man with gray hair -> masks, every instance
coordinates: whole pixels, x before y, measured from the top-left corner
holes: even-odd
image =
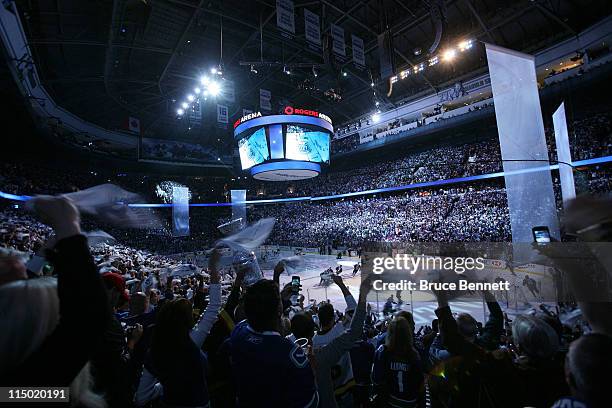
[[[572,343],[566,358],[565,368],[566,380],[570,388],[572,397],[562,398],[556,402],[553,408],[600,408],[610,406],[609,387],[610,378],[608,372],[612,364],[612,338],[603,334],[594,333],[583,336]]]

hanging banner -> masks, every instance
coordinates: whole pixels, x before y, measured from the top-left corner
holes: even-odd
[[[254,111],[250,109],[243,108],[242,111],[242,117],[244,117],[248,115],[249,114],[253,113]]]
[[[318,14],[312,12],[307,9],[304,9],[305,35],[305,39],[310,43],[317,46],[321,46],[320,23],[320,18]]]
[[[199,101],[196,101],[192,106],[190,109],[188,109],[186,114],[189,121],[192,125],[197,125],[201,124],[202,120],[202,107]]]
[[[378,45],[378,49],[380,68],[380,72],[381,78],[385,79],[394,75],[394,64],[392,48],[392,39],[388,30],[387,32],[380,34],[377,39]]]
[[[551,236],[559,240],[559,225],[549,163],[549,158],[542,117],[535,69],[534,56],[486,43],[486,50],[498,132],[510,220],[512,236],[512,242],[533,242],[532,227],[545,226],[549,229]],[[524,261],[529,254],[515,254],[515,261]]]
[[[185,187],[172,186],[172,203],[173,231],[173,236],[178,237],[185,236],[189,236],[190,231],[189,220],[189,189]]]
[[[346,56],[345,42],[344,35],[344,31],[341,27],[331,23],[330,28],[331,26],[332,44],[332,49],[335,54],[344,57]]]
[[[360,67],[365,67],[365,62],[364,43],[362,38],[352,35],[352,52],[353,62]]]
[[[294,6],[293,0],[276,0],[276,4],[277,26],[281,29],[290,33],[295,34]]]
[[[234,81],[228,80],[224,80],[223,83],[222,92],[222,98],[228,102],[233,103],[235,102],[235,92]]]
[[[271,103],[271,94],[270,90],[260,89],[260,109],[263,110],[267,111],[271,111],[272,108]]]
[[[563,101],[553,115],[553,122],[559,168],[559,172],[563,205],[564,209],[570,201],[576,197],[575,185],[573,173],[571,153],[569,142],[566,115],[564,105]]]
[[[228,107],[224,105],[217,104],[217,119],[218,123],[222,123],[227,124],[228,122]]]

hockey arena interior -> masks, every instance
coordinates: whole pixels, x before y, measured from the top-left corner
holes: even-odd
[[[339,407],[458,408],[602,408],[611,406],[612,320],[612,3],[608,0],[252,0],[4,0],[0,6],[2,137],[0,152],[0,406],[199,408]]]

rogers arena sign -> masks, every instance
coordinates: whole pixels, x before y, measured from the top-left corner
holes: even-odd
[[[315,117],[319,118],[328,122],[332,125],[332,121],[330,117],[324,114],[317,111],[299,108],[295,108],[291,106],[286,106],[282,112],[286,115],[301,115]],[[256,118],[262,117],[262,112],[255,112],[246,115],[242,117],[235,121],[233,125],[234,129],[243,123]]]
[[[233,127],[235,128],[239,125],[249,120],[257,118],[262,116],[261,112],[255,112],[246,115],[236,120]]]
[[[284,109],[284,114],[289,115],[301,115],[317,117],[322,119],[325,120],[331,124],[332,123],[331,118],[330,118],[326,115],[317,111],[291,107],[293,106],[286,106]]]

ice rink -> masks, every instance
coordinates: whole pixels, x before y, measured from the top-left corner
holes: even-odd
[[[338,265],[342,265],[343,269],[341,276],[352,294],[357,300],[362,273],[358,272],[356,276],[352,277],[353,265],[360,260],[356,257],[344,257],[339,261],[336,256],[305,254],[304,259],[304,267],[294,271],[289,274],[285,273],[280,278],[281,286],[291,282],[291,275],[299,275],[302,286],[302,293],[306,299],[314,299],[319,302],[327,298],[339,310],[344,310],[345,302],[341,292],[337,285],[333,284],[326,286],[320,285],[320,273],[330,267],[335,270]],[[435,311],[437,304],[432,294],[427,292],[415,291],[412,294],[408,291],[402,291],[401,296],[403,304],[399,305],[395,303],[394,307],[413,312],[416,326],[430,325],[435,316]],[[481,300],[449,302],[454,313],[469,313],[480,321],[484,321],[485,306]],[[396,292],[379,292],[371,291],[368,299],[374,311],[382,311],[387,298],[392,294],[397,302]],[[266,278],[271,279],[274,266],[282,257],[294,255],[293,253],[281,253],[275,256],[269,255],[259,261]]]

